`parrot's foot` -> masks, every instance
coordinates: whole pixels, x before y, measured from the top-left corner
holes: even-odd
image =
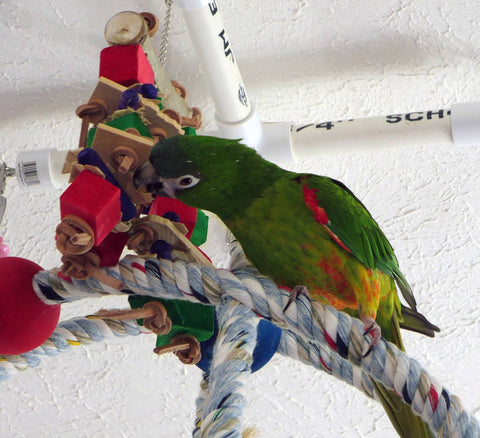
[[[305,286],[301,285],[296,285],[290,292],[290,296],[288,301],[283,310],[284,314],[285,313],[291,304],[296,300],[298,296],[303,295],[309,296],[308,290]]]
[[[381,338],[381,329],[374,319],[370,317],[361,317],[364,324],[364,337],[369,336],[370,338],[370,342],[366,350],[363,355],[364,358],[369,355],[373,350],[379,342]]]

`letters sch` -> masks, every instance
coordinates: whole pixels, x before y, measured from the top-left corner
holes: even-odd
[[[431,120],[435,118],[441,119],[445,117],[445,115],[449,116],[451,112],[450,110],[446,110],[440,109],[441,110],[434,111],[418,112],[414,112],[403,114],[395,114],[386,116],[386,122],[391,124],[398,123],[402,121],[415,122],[423,120]]]

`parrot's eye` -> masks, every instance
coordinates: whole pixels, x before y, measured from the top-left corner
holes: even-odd
[[[182,179],[179,183],[179,184],[183,186],[187,186],[191,184],[193,180],[189,177],[186,177]]]
[[[177,178],[175,182],[177,187],[182,189],[189,188],[194,186],[199,182],[199,178],[197,178],[192,175],[185,175],[178,178]]]

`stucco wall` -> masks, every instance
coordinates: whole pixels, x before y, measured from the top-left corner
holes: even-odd
[[[218,1],[246,84],[262,120],[303,123],[449,107],[454,102],[480,100],[480,5],[474,1],[459,0],[313,1]],[[328,175],[343,181],[362,199],[390,238],[405,273],[415,292],[420,310],[443,329],[434,340],[406,333],[404,337],[408,352],[446,385],[480,420],[480,304],[480,234],[478,226],[480,212],[479,147],[456,148],[442,145],[346,154],[287,164],[288,168]],[[38,368],[13,377],[0,390],[0,437],[164,436],[171,437],[189,436],[194,418],[194,402],[201,373],[196,368],[182,366],[176,358],[153,355],[154,337],[146,336],[75,349],[72,353],[46,361]],[[73,111],[88,98],[97,81],[99,52],[106,44],[102,32],[109,17],[122,10],[150,11],[162,16],[163,1],[114,1],[30,0],[0,2],[1,74],[0,157],[11,165],[20,150],[49,148],[68,149],[76,147],[80,124]],[[276,438],[317,436],[378,437],[395,436],[382,408],[345,384],[290,359],[275,357],[268,366],[250,378],[247,389],[249,404],[244,416],[246,423],[256,426],[261,436]],[[9,207],[0,231],[11,248],[12,255],[28,258],[48,269],[59,265],[60,255],[55,249],[54,234],[59,215],[58,192],[24,192],[11,181],[6,191]],[[191,104],[202,108],[207,129],[213,129],[213,106],[178,11],[173,18],[168,60],[168,74],[188,87]],[[62,315],[64,319],[120,304],[105,300],[63,306]]]

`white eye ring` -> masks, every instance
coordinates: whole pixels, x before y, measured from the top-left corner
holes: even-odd
[[[186,189],[195,186],[200,180],[200,179],[192,175],[187,174],[174,179],[173,182],[176,189]]]

